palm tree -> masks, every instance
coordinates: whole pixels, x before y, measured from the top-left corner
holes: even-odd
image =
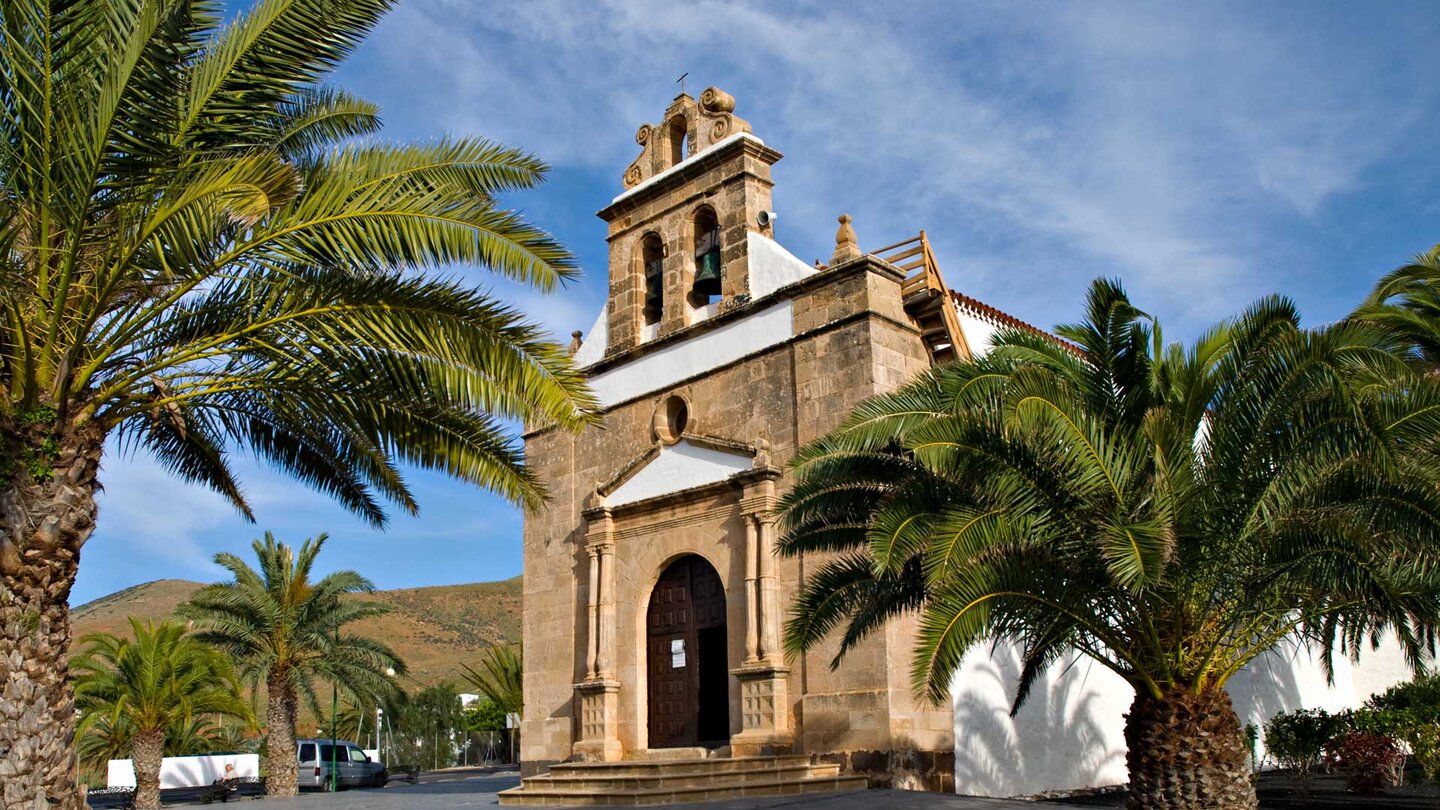
[[[228,24],[219,0],[5,0],[0,7],[0,433],[0,649],[0,659],[23,659],[0,698],[0,805],[75,808],[72,695],[66,673],[70,636],[67,602],[82,546],[95,528],[99,468],[106,448],[151,454],[177,477],[221,492],[246,518],[253,515],[229,461],[234,451],[249,451],[381,526],[387,501],[412,514],[418,507],[399,469],[402,463],[445,472],[532,507],[545,497],[506,426],[516,421],[574,427],[591,419],[594,404],[563,347],[479,288],[440,271],[476,265],[540,290],[551,290],[578,272],[568,252],[497,199],[541,182],[546,165],[524,152],[468,136],[398,146],[380,139],[377,107],[321,82],[366,36],[395,0],[261,0]]]
[[[1136,690],[1125,727],[1131,808],[1255,808],[1243,732],[1224,687],[1231,675],[1282,639],[1298,634],[1326,651],[1358,654],[1368,640],[1393,631],[1416,666],[1433,647],[1440,614],[1440,381],[1414,374],[1386,333],[1355,322],[1305,331],[1288,300],[1267,298],[1186,346],[1162,344],[1159,326],[1133,306],[1116,282],[1097,281],[1089,291],[1086,322],[1056,330],[1074,346],[1026,331],[1001,332],[987,356],[934,369],[900,390],[865,402],[837,429],[803,450],[795,459],[796,484],[783,500],[782,553],[828,555],[803,586],[785,630],[791,653],[813,649],[831,630],[844,628],[839,656],[895,615],[919,612],[912,674],[917,690],[942,703],[963,655],[990,639],[1012,640],[1024,653],[1015,707],[1047,667],[1075,649],[1117,673]]]
[[[167,737],[209,718],[222,717],[250,720],[249,708],[239,693],[240,687],[232,664],[217,650],[186,634],[184,626],[170,622],[156,624],[130,619],[133,639],[101,633],[91,634],[80,639],[84,647],[70,666],[76,683],[77,707],[84,717],[79,728],[83,736],[93,728],[100,739],[111,739],[121,734],[127,736],[136,775],[135,805],[140,808],[159,808],[160,769],[167,742],[182,742]]]
[[[504,713],[520,715],[523,710],[523,654],[521,645],[494,644],[486,652],[479,670],[466,664],[461,664],[466,682],[479,694],[501,709]]]
[[[355,701],[387,695],[396,689],[390,673],[404,673],[405,665],[384,642],[340,631],[345,625],[389,612],[387,604],[341,597],[375,590],[371,582],[352,570],[339,571],[312,582],[312,567],[327,538],[323,534],[303,542],[298,552],[269,534],[251,544],[259,564],[258,571],[233,554],[216,554],[215,561],[233,575],[232,581],[205,586],[177,609],[177,615],[192,621],[196,637],[221,649],[235,662],[255,694],[263,681],[267,703],[265,769],[267,794],[292,796],[297,792],[296,723],[299,700],[303,698],[317,717],[327,716],[315,692],[316,681],[329,681]]]
[[[189,718],[177,716],[164,734],[164,756],[185,756],[218,752],[233,753],[252,752],[254,747],[247,735],[248,726],[230,722],[216,722],[208,718]],[[115,717],[102,713],[82,717],[76,745],[80,765],[92,773],[104,774],[109,760],[129,758],[135,729],[125,716]]]

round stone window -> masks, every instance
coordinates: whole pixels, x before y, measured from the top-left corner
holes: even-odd
[[[664,400],[657,409],[654,420],[655,433],[658,439],[667,444],[673,444],[680,440],[690,425],[689,404],[682,395],[671,395]]]

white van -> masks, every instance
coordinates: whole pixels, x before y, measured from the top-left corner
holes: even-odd
[[[344,740],[336,740],[332,749],[332,739],[300,739],[296,742],[299,786],[328,790],[332,788],[330,772],[333,755],[336,768],[338,787],[384,787],[388,778],[385,766],[372,760],[357,744]]]

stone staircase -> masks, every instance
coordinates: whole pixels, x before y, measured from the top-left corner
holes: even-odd
[[[505,806],[639,806],[742,798],[859,790],[869,787],[867,778],[859,775],[841,775],[839,764],[813,764],[807,754],[746,757],[575,763],[554,764],[548,774],[525,778],[520,787],[498,793],[499,803]]]

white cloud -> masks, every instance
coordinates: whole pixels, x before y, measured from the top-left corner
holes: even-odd
[[[827,255],[836,213],[851,211],[864,242],[878,245],[926,228],[935,240],[953,284],[1041,322],[1075,316],[1075,297],[1094,274],[1121,274],[1147,304],[1193,325],[1232,311],[1245,300],[1280,285],[1274,271],[1257,272],[1282,254],[1266,241],[1272,221],[1310,218],[1357,180],[1414,121],[1430,90],[1397,99],[1347,31],[1324,32],[1348,48],[1316,47],[1316,30],[1275,13],[1268,19],[1249,6],[1188,8],[1142,4],[764,4],[715,0],[689,4],[644,0],[581,3],[547,0],[504,6],[454,0],[410,0],[379,31],[371,53],[395,90],[380,92],[387,108],[414,106],[398,89],[423,87],[428,126],[482,133],[527,146],[559,165],[600,169],[615,182],[636,149],[629,136],[640,122],[653,121],[673,93],[672,77],[689,70],[691,93],[712,82],[732,91],[760,136],[791,155],[776,171],[783,240],[804,257]],[[588,285],[604,285],[603,272],[592,272]]]
[[[209,533],[214,526],[236,522],[237,512],[223,497],[213,492],[180,481],[147,455],[123,457],[111,445],[101,472],[101,481],[105,488],[97,499],[100,516],[96,542],[109,542],[112,537],[121,542],[126,548],[147,558],[150,565],[136,566],[143,570],[155,564],[171,576],[178,570],[190,576],[212,574],[214,570]]]

